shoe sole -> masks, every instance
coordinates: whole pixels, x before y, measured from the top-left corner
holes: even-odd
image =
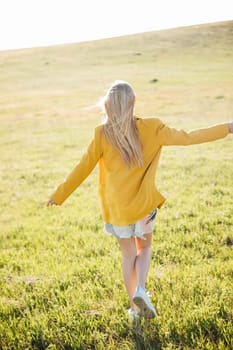
[[[142,297],[134,297],[133,300],[134,303],[139,307],[141,314],[144,318],[150,319],[155,317],[156,315],[155,311],[148,307],[148,306]]]

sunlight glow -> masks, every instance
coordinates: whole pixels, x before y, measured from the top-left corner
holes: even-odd
[[[95,1],[87,0],[83,1],[75,0],[0,0],[0,50],[25,47],[44,46],[66,43],[92,40],[149,31],[195,24],[223,21],[232,19],[232,4],[230,0],[207,0],[203,1],[197,0],[193,1],[177,0],[146,0],[142,1],[122,0],[115,1],[109,0],[103,0]]]

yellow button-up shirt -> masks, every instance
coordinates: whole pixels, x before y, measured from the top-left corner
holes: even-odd
[[[126,166],[119,153],[113,146],[109,144],[102,131],[102,125],[96,127],[93,139],[89,146],[77,165],[63,183],[61,183],[51,197],[58,205],[62,204],[71,193],[83,182],[99,162],[99,191],[101,202],[103,218],[105,222],[115,225],[127,225],[133,223],[142,218],[155,208],[160,208],[165,201],[164,197],[157,189],[155,183],[155,177],[161,152],[162,146],[169,145],[189,145],[202,143],[216,140],[225,137],[229,132],[229,128],[227,123],[214,126],[189,132],[168,127],[160,119],[154,118],[145,118],[147,119],[135,118],[139,137],[142,146],[144,161],[144,166],[131,168]]]

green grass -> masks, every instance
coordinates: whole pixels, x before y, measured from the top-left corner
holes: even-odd
[[[147,284],[159,316],[147,324],[142,323],[140,332],[129,324],[126,313],[128,302],[121,275],[121,255],[115,238],[104,235],[97,190],[98,172],[97,168],[62,207],[45,208],[47,197],[75,165],[92,135],[92,128],[101,121],[101,114],[94,106],[111,82],[117,79],[128,80],[135,88],[137,95],[137,114],[141,116],[158,116],[170,125],[188,130],[232,119],[232,93],[233,22],[190,27],[86,43],[45,48],[0,52],[0,124],[1,155],[0,172],[1,221],[0,232],[0,349],[57,349],[61,350],[88,349],[190,349],[233,349],[233,266],[233,214],[232,185],[233,173],[232,136],[212,143],[187,147],[164,147],[156,182],[160,190],[167,198],[166,204],[159,212],[153,239],[153,256]]]

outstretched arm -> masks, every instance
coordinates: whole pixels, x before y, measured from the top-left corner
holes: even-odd
[[[196,130],[189,132],[182,130],[178,130],[167,126],[160,121],[160,125],[157,131],[157,136],[161,145],[190,145],[203,143],[217,140],[223,138],[232,132],[233,126],[233,122],[221,124],[206,128]]]
[[[58,204],[52,199],[50,197],[47,203],[47,206],[51,206],[56,205]]]
[[[233,122],[231,122],[228,124],[229,128],[229,132],[232,133],[233,133]]]
[[[87,150],[77,165],[68,176],[63,183],[60,184],[50,197],[47,203],[47,206],[57,205],[61,205],[71,194],[88,176],[94,168],[98,161],[101,156],[100,137],[100,131],[97,127],[95,131],[95,136],[89,146]]]

